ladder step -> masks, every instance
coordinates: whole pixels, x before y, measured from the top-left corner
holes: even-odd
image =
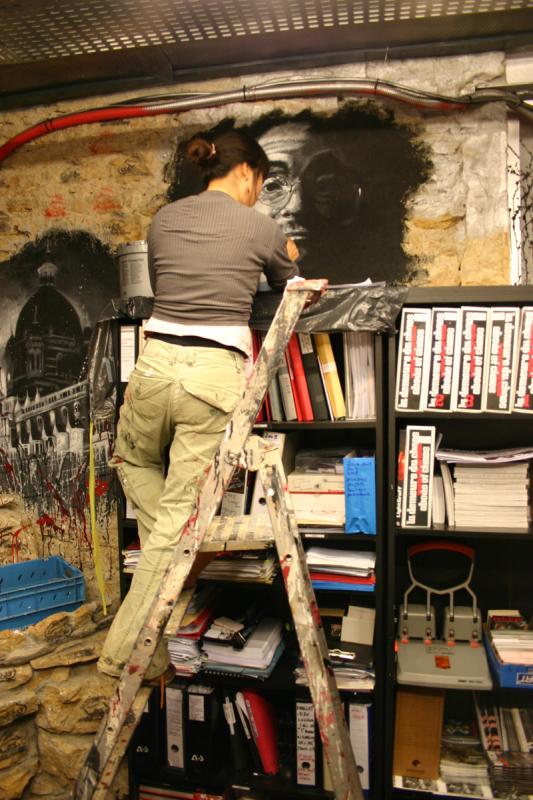
[[[211,551],[252,550],[266,549],[274,544],[274,536],[270,519],[268,515],[263,516],[243,515],[239,516],[223,516],[215,517],[209,526],[201,546],[201,551]]]

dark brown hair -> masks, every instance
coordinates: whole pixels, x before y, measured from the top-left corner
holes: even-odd
[[[268,175],[269,167],[269,161],[264,151],[254,138],[245,133],[235,130],[231,130],[209,139],[202,137],[196,137],[189,141],[185,149],[185,157],[194,164],[201,172],[204,179],[207,183],[212,179],[225,177],[236,165],[246,163],[258,174],[264,178]]]

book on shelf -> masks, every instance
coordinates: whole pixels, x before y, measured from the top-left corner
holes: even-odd
[[[406,430],[404,428],[399,431],[398,438],[398,446],[396,470],[396,504],[395,513],[396,525],[400,527],[402,519],[403,497],[403,489],[405,474],[405,452]]]
[[[325,392],[319,368],[316,351],[313,344],[312,334],[304,333],[297,334],[301,352],[303,367],[305,372],[314,418],[317,421],[324,421],[330,419]]]
[[[319,778],[320,746],[313,702],[297,699],[295,705],[296,771],[296,785],[314,787],[318,785]]]
[[[429,528],[431,524],[433,476],[435,453],[436,430],[434,426],[406,426],[404,478],[402,494],[402,527],[422,527]]]
[[[138,326],[133,324],[129,325],[121,325],[119,331],[119,348],[120,380],[121,383],[127,383],[130,375],[134,367],[139,352],[138,341]]]
[[[498,413],[511,413],[513,401],[513,387],[517,349],[520,313],[518,308],[508,307],[491,307],[490,312],[490,319],[487,350],[487,365],[485,373],[485,381],[483,393],[483,410]]]
[[[362,789],[367,792],[371,787],[371,782],[370,778],[372,762],[371,756],[372,750],[371,746],[372,740],[372,716],[373,706],[370,704],[363,704],[354,700],[347,703],[348,725],[350,740],[356,762]]]
[[[347,419],[372,419],[376,417],[375,394],[375,358],[374,335],[368,331],[343,332],[343,336],[346,415]]]
[[[427,371],[431,324],[431,308],[404,308],[402,312],[399,337],[395,400],[395,406],[397,411],[416,411],[421,409],[426,392]]]
[[[519,332],[516,374],[513,395],[513,410],[520,412],[533,412],[533,307],[523,307],[521,311],[520,328]]]
[[[298,337],[296,333],[293,333],[289,341],[287,349],[287,353],[292,387],[296,405],[298,417],[298,421],[314,421],[314,415],[310,396]]]
[[[271,421],[276,422],[285,420],[278,376],[275,374],[269,386],[267,395],[269,400],[271,416]]]
[[[287,354],[285,353],[277,374],[284,416],[286,421],[297,421],[298,418],[296,405],[292,387]]]
[[[235,470],[230,481],[229,485],[222,498],[220,509],[220,515],[232,517],[245,514],[247,509],[252,483],[252,476],[247,467],[238,466]]]
[[[422,406],[423,410],[438,411],[450,411],[451,407],[455,349],[457,340],[459,313],[459,308],[435,307],[432,310],[430,341],[428,351],[428,377],[424,384],[427,388]]]
[[[279,449],[284,470],[286,475],[290,474],[294,470],[296,445],[297,438],[294,434],[275,431],[265,431],[262,438],[274,447]],[[263,485],[259,473],[256,473],[256,477],[253,489],[250,510],[250,515],[268,515],[268,510]]]
[[[484,378],[487,362],[487,349],[490,309],[486,307],[462,306],[460,310],[459,325],[455,358],[456,362],[452,392],[452,411],[479,412],[483,411],[483,396]]]
[[[244,713],[248,719],[253,740],[258,753],[261,766],[261,773],[268,775],[276,775],[279,770],[276,717],[272,706],[266,698],[261,694],[252,690],[245,689],[238,693],[244,702]]]
[[[333,420],[342,419],[346,418],[346,409],[345,400],[334,355],[329,333],[314,333],[313,337],[315,344],[317,353],[320,372],[325,390],[327,400]]]

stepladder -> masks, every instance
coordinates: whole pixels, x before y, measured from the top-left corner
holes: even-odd
[[[118,680],[107,711],[88,753],[73,791],[73,800],[104,800],[152,690],[150,686],[142,685],[144,676],[170,617],[178,603],[172,620],[177,623],[176,612],[185,612],[187,605],[178,602],[199,550],[247,549],[275,545],[317,721],[336,800],[363,800],[363,794],[338,692],[328,655],[328,650],[298,528],[291,504],[279,451],[258,437],[251,436],[258,412],[270,384],[281,364],[289,340],[304,307],[325,290],[326,280],[309,280],[290,284],[286,289],[266,336],[243,394],[227,426],[221,443],[203,483],[189,518],[183,527],[169,565],[153,600],[129,658]],[[241,518],[225,519],[215,518],[221,499],[238,465],[243,462],[261,478],[268,510],[267,524]]]

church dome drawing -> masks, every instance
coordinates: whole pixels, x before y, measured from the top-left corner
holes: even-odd
[[[32,400],[37,394],[43,396],[77,382],[83,365],[84,347],[82,325],[78,314],[72,303],[54,286],[58,269],[53,263],[47,262],[38,267],[40,285],[36,292],[30,297],[20,312],[15,329],[6,346],[7,375],[7,394],[18,397],[22,403],[28,395]]]

